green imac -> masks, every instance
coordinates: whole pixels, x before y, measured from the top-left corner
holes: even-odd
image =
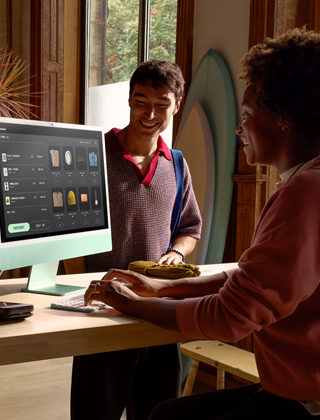
[[[85,288],[56,284],[56,275],[59,261],[66,259],[109,251],[112,249],[104,135],[101,128],[77,125],[14,119],[0,118],[0,193],[1,197],[0,212],[0,271],[28,266],[31,266],[27,287],[23,291],[61,296],[84,290]]]

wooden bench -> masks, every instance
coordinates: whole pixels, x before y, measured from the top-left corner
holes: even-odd
[[[191,394],[200,361],[204,363],[208,364],[217,368],[217,390],[225,388],[225,371],[254,383],[260,382],[254,354],[236,347],[217,341],[197,341],[181,344],[181,353],[192,358],[191,364],[183,393],[183,397]]]

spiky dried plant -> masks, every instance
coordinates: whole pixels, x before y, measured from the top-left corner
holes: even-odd
[[[13,117],[17,118],[28,119],[32,116],[37,118],[37,115],[31,110],[36,108],[37,106],[29,102],[31,97],[41,97],[39,93],[30,93],[29,90],[31,77],[27,77],[22,80],[19,79],[20,75],[28,68],[22,60],[17,57],[13,59],[13,52],[6,49],[4,53],[0,54],[0,116],[12,118]]]

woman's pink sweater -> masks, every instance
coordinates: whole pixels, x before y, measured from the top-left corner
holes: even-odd
[[[180,303],[177,312],[177,320],[182,333],[190,337],[235,342],[253,333],[255,354],[262,386],[268,391],[282,397],[298,400],[320,400],[320,214],[320,156],[287,181],[278,184],[276,192],[265,205],[256,228],[251,247],[241,257],[238,269],[227,271],[228,279],[217,295],[206,296],[202,298],[186,299]]]

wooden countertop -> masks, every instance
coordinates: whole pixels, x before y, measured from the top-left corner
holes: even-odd
[[[166,344],[191,340],[181,334],[165,330],[150,323],[133,317],[126,316],[111,308],[107,308],[91,313],[83,313],[52,309],[50,307],[51,303],[65,298],[31,293],[26,293],[19,291],[26,285],[27,279],[20,279],[16,280],[0,280],[0,296],[2,301],[22,303],[30,303],[34,305],[34,315],[21,321],[14,321],[0,322],[0,365],[4,365],[32,361],[87,354]],[[86,286],[94,279],[100,279],[103,273],[57,276],[57,283]],[[199,267],[203,276],[238,266],[234,263],[230,264],[208,265]]]

